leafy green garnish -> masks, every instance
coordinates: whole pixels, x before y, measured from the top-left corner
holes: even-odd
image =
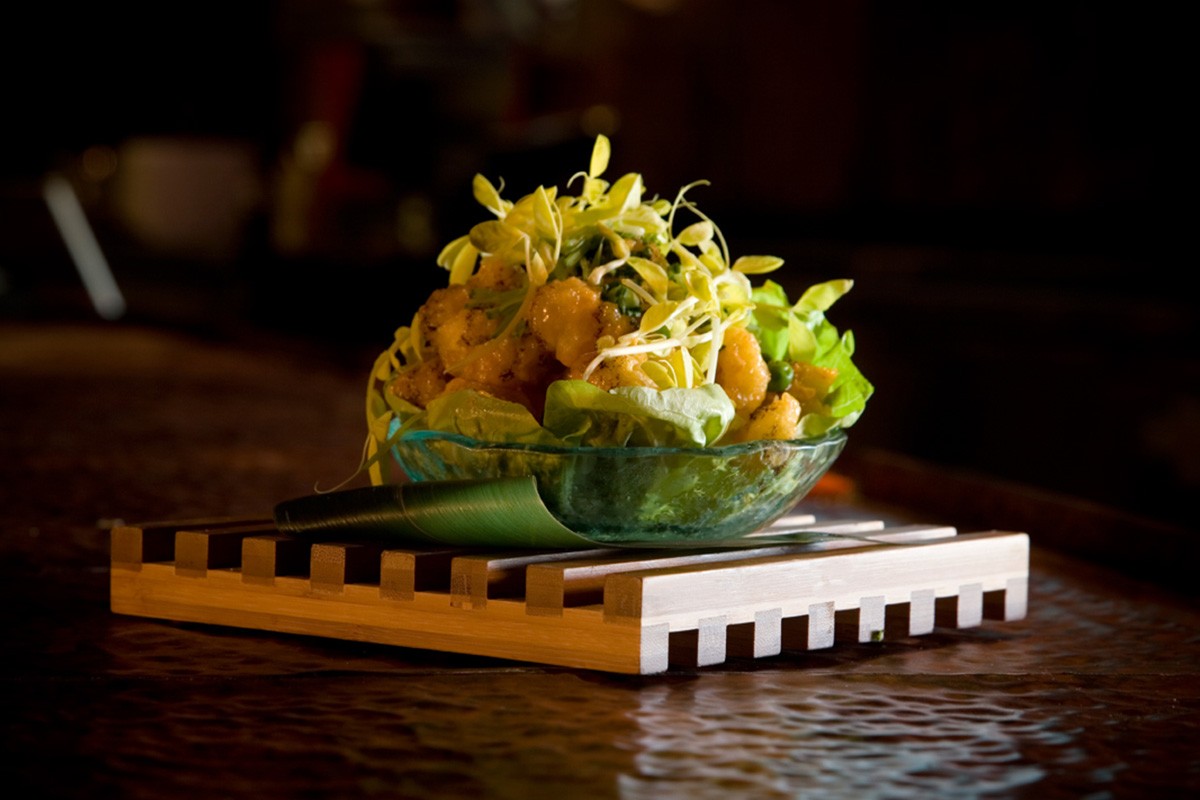
[[[618,387],[608,392],[583,380],[565,380],[552,383],[547,391],[544,424],[567,444],[590,446],[615,446],[702,447],[713,444],[724,434],[734,416],[734,406],[720,386],[710,384],[692,389],[671,389],[657,390],[646,387]]]
[[[657,390],[645,387],[619,387],[609,392],[583,380],[560,380],[549,385],[543,422],[539,422],[523,405],[468,390],[449,393],[433,399],[423,411],[412,406],[410,412],[389,417],[376,437],[386,440],[396,434],[422,430],[460,434],[479,441],[566,446],[702,447],[715,443],[726,430],[734,415],[733,405],[719,385],[709,385],[692,390]],[[400,420],[399,429],[391,420]]]
[[[837,371],[825,400],[829,413],[809,413],[800,419],[800,431],[805,437],[817,436],[837,427],[848,428],[860,417],[874,389],[852,361],[855,345],[852,331],[841,334],[826,318],[825,311],[852,288],[853,281],[837,280],[815,285],[806,290],[795,304],[789,305],[785,290],[771,280],[754,290],[752,297],[755,304],[753,329],[768,362],[784,360],[806,363]]]

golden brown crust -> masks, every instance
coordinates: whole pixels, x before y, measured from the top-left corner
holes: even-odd
[[[734,405],[736,412],[741,415],[747,415],[763,403],[770,380],[770,373],[761,353],[761,349],[757,340],[747,328],[734,326],[725,330],[723,345],[718,356],[716,381],[725,391]]]

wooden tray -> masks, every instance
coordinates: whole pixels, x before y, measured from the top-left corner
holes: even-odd
[[[888,526],[877,520],[819,522],[807,515],[793,515],[787,522],[841,537],[816,544],[767,544],[749,549],[528,551],[487,552],[459,549],[415,549],[352,541],[313,544],[277,533],[269,519],[205,519],[115,527],[111,542],[111,608],[114,613],[446,651],[629,674],[661,673],[676,665],[709,666],[733,657],[767,658],[787,650],[823,649],[843,640],[863,642],[928,634],[938,627],[973,627],[988,619],[1019,620],[1026,614],[1029,542],[1025,533],[994,531],[962,534],[945,526]]]

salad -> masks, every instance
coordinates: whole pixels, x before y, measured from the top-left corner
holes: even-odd
[[[504,198],[504,187],[476,175],[472,194],[490,216],[441,250],[436,263],[448,272],[448,285],[433,292],[375,362],[367,390],[368,456],[374,483],[381,481],[378,462],[400,435],[423,430],[456,433],[484,441],[593,447],[707,447],[765,439],[812,439],[855,423],[874,389],[853,363],[854,341],[851,332],[840,333],[826,318],[826,311],[853,286],[850,280],[833,280],[810,287],[793,303],[779,283],[752,280],[782,267],[783,259],[764,255],[732,256],[719,229],[688,196],[704,180],[682,187],[672,199],[648,196],[640,173],[628,173],[611,183],[604,179],[611,152],[608,138],[597,136],[588,168],[567,182],[580,185],[576,196],[543,185],[514,202]]]

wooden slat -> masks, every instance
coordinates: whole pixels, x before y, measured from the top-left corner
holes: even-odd
[[[700,619],[697,628],[671,633],[669,637],[669,664],[688,667],[704,667],[724,663],[727,655],[727,625],[723,615]]]
[[[868,540],[896,544],[903,544],[945,539],[958,535],[957,527],[947,525],[909,524],[888,526],[876,533],[868,532],[864,538]]]
[[[302,540],[280,534],[250,536],[242,540],[242,552],[241,568],[243,581],[265,585],[273,585],[277,577],[309,575],[311,544]]]
[[[174,561],[177,574],[193,577],[204,577],[209,569],[239,567],[242,560],[242,543],[246,538],[275,530],[272,523],[245,526],[238,526],[209,530],[180,529],[176,531],[174,539]]]
[[[380,596],[386,599],[407,601],[413,599],[417,591],[438,591],[449,592],[451,581],[450,575],[452,559],[463,552],[460,548],[434,550],[412,550],[387,549],[382,552],[380,575]]]
[[[925,635],[933,632],[935,626],[936,590],[929,587],[911,591],[908,599],[909,611],[909,636]]]
[[[525,596],[527,612],[534,615],[561,615],[565,607],[602,603],[604,585],[609,576],[623,572],[739,561],[758,556],[773,555],[801,551],[804,545],[772,545],[758,548],[693,551],[627,551],[604,558],[569,560],[556,563],[531,564],[526,571]]]
[[[960,626],[970,624],[981,612],[981,588],[976,588],[976,579],[987,578],[988,588],[1004,588],[1008,579],[1027,572],[1028,537],[1023,534],[989,532],[889,548],[868,545],[825,553],[808,553],[752,559],[727,565],[678,568],[612,575],[605,586],[604,603],[606,618],[616,623],[637,619],[639,624],[667,622],[673,631],[694,627],[699,617],[725,613],[731,624],[752,621],[756,611],[781,605],[784,617],[805,615],[811,602],[834,600],[839,608],[857,608],[862,597],[884,594],[887,603],[908,601],[914,590],[933,589],[938,597],[947,597],[963,590],[967,595],[955,617]]]
[[[835,605],[833,601],[809,603],[802,613],[791,616],[783,616],[781,624],[781,646],[784,651],[826,649],[832,647],[836,640],[836,616]]]
[[[989,595],[985,595],[985,614],[988,618],[1009,621],[1024,619],[1027,613],[1028,591],[1028,575],[1009,577],[1003,594],[992,593],[994,611],[989,614],[989,607],[987,601]]]
[[[781,529],[803,525],[807,525],[815,523],[818,520],[814,514],[802,512],[794,511],[786,514],[767,526],[764,530]]]
[[[249,517],[211,517],[184,520],[143,522],[135,524],[115,526],[111,531],[110,558],[112,567],[137,570],[144,563],[155,563],[174,561],[175,532],[182,529],[203,530],[217,530],[223,528],[267,524],[271,522],[269,518]]]
[[[608,576],[624,572],[740,561],[758,557],[820,551],[861,546],[865,543],[904,543],[946,538],[957,534],[957,530],[950,526],[906,525],[883,530],[883,521],[858,521],[849,522],[839,535],[847,538],[809,543],[769,544],[741,549],[699,550],[670,550],[622,551],[604,558],[560,561],[531,564],[526,571],[525,596],[528,613],[536,615],[560,615],[565,607],[603,602],[603,588]],[[835,525],[820,530],[833,533]],[[850,532],[865,535],[861,538],[851,536]]]
[[[877,519],[847,519],[782,526],[773,526],[750,534],[748,538],[776,536],[783,532],[805,532],[843,534],[865,534],[877,531],[881,531],[886,527],[884,521]]]
[[[573,551],[525,552],[517,554],[512,551],[495,554],[479,554],[452,558],[451,566],[451,605],[457,608],[472,609],[486,609],[489,598],[502,597],[519,597],[525,592],[526,567],[544,562],[575,560],[606,555],[614,551],[605,548]]]
[[[886,626],[886,598],[882,595],[874,595],[861,598],[857,607],[836,611],[835,632],[837,640],[864,643],[881,641],[885,638]]]
[[[314,544],[311,551],[310,568],[311,587],[314,591],[330,593],[343,593],[347,584],[358,583],[379,584],[382,546],[374,543],[327,542]]]
[[[966,628],[977,627],[982,624],[983,614],[983,585],[979,583],[959,584],[956,591],[949,596],[937,598],[935,606],[935,626],[946,628]]]
[[[631,553],[627,551],[606,558],[574,560],[555,563],[531,564],[526,571],[525,595],[527,612],[536,615],[561,615],[565,607],[602,603],[604,586],[610,575],[626,572],[742,561],[750,558],[806,551],[811,548],[804,544],[789,545],[766,545],[756,548],[689,551],[673,550],[669,551],[651,550]]]
[[[911,592],[909,600],[887,605],[885,612],[885,635],[889,638],[905,638],[929,634],[935,629],[935,616],[936,598],[933,588]]]

